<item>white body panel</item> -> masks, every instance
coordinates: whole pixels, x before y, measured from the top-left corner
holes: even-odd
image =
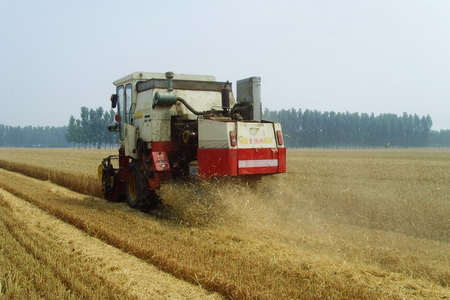
[[[237,148],[230,145],[230,131],[236,131],[236,122],[223,122],[211,120],[207,120],[199,119],[198,124],[198,131],[199,143],[198,147],[208,149],[231,148]]]
[[[138,157],[136,149],[136,127],[126,123],[124,124],[125,128],[125,138],[124,142],[125,148],[125,155],[128,156],[132,157],[137,159]]]
[[[227,122],[223,122],[212,120],[207,120],[199,119],[198,130],[199,144],[199,148],[213,149],[220,148],[258,149],[259,148],[278,148],[275,132],[275,128],[279,128],[276,130],[281,130],[281,127],[279,123],[267,123],[245,122],[239,122],[233,121]],[[237,131],[237,146],[231,146],[230,137],[230,131]]]

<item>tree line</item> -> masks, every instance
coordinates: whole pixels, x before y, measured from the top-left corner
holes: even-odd
[[[420,116],[405,113],[401,115],[391,114],[381,114],[376,116],[372,114],[322,112],[314,110],[295,109],[275,111],[264,109],[263,119],[282,123],[286,147],[341,147],[375,148],[394,147],[404,148],[411,147],[450,147],[450,130],[431,131],[432,121],[430,116]],[[115,115],[113,111],[104,111],[102,107],[93,110],[82,106],[79,119],[71,115],[68,126],[56,127],[8,126],[0,124],[0,147],[98,147],[118,147],[117,133],[107,131],[107,126],[114,122]]]
[[[95,109],[90,109],[86,107],[81,108],[80,118],[70,117],[68,126],[56,127],[36,127],[28,126],[24,127],[18,126],[8,126],[0,124],[0,147],[42,147],[46,148],[83,147],[94,147],[99,148],[106,146],[116,147],[118,144],[118,138],[116,133],[107,131],[107,126],[113,122],[115,115],[113,111],[104,111],[102,107]]]
[[[31,147],[56,148],[68,147],[69,143],[65,139],[65,135],[67,130],[67,126],[60,127],[40,126],[36,127],[28,126],[23,127],[19,126],[16,127],[0,124],[0,147]]]
[[[102,107],[95,109],[90,109],[86,107],[82,107],[79,120],[72,116],[70,117],[65,136],[65,140],[70,143],[77,145],[81,145],[86,148],[92,146],[97,148],[101,148],[101,146],[116,146],[118,142],[118,135],[114,132],[110,132],[106,129],[108,125],[114,122],[115,115],[113,111],[104,111]]]
[[[394,114],[382,114],[378,115],[363,113],[350,113],[322,112],[315,110],[288,110],[272,111],[265,108],[263,116],[266,120],[281,122],[285,138],[285,142],[288,147],[353,147],[366,148],[397,147],[401,148],[414,147],[428,147],[432,134],[432,120],[430,116],[420,116],[405,113],[401,116]],[[435,146],[443,145],[439,138],[444,138],[444,134],[432,135]]]
[[[450,129],[446,129],[448,130],[432,131],[431,132],[431,133],[429,141],[428,146],[433,147],[450,147]]]

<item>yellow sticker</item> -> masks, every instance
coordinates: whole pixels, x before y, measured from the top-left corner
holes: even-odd
[[[239,143],[242,144],[249,144],[248,138],[243,137],[239,137]]]
[[[139,119],[143,117],[143,114],[141,110],[139,110],[135,112],[133,116],[133,119]]]

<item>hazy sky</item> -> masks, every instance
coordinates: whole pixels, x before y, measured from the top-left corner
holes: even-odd
[[[374,0],[244,1],[149,1],[79,1],[44,0],[38,1],[0,0],[0,78],[3,85],[3,92],[0,98],[0,125],[45,125],[56,126],[67,125],[71,114],[78,118],[81,106],[108,108],[110,95],[114,92],[113,81],[134,71],[159,72],[172,71],[179,73],[215,75],[218,80],[233,82],[251,76],[261,76],[263,106],[273,110],[298,108],[324,111],[382,113],[430,115],[434,121],[433,130],[450,129],[450,1],[388,0]]]

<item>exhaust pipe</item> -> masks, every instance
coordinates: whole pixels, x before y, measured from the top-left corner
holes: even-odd
[[[229,116],[230,114],[229,109],[230,111],[230,90],[228,87],[229,83],[228,80],[225,84],[223,89],[221,89],[221,95],[222,103],[223,115],[225,116]]]

